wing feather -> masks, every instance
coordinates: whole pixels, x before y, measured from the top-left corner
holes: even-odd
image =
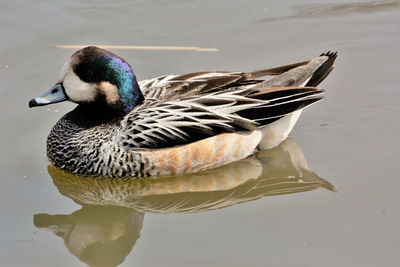
[[[281,91],[278,95],[276,90],[272,92],[267,90],[263,91],[251,89],[236,88],[235,90],[216,92],[198,97],[189,97],[179,100],[172,100],[161,103],[153,102],[145,106],[140,107],[131,112],[128,117],[123,120],[121,129],[118,139],[126,149],[151,149],[176,146],[193,142],[225,132],[244,131],[251,131],[276,119],[318,100],[315,95],[323,91],[313,87],[302,88],[288,88],[278,89],[287,92],[285,96]]]

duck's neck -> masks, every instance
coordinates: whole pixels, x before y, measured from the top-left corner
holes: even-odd
[[[85,128],[94,126],[106,123],[115,122],[120,120],[127,114],[122,107],[118,108],[109,106],[105,104],[101,104],[97,102],[95,103],[81,103],[73,110],[68,114],[68,118],[76,124],[81,126],[85,126]]]
[[[144,101],[144,97],[141,91],[134,75],[132,71],[133,78],[129,77],[125,80],[119,81],[118,92],[121,98],[121,102],[123,107],[123,111],[128,114],[134,107],[139,105]]]

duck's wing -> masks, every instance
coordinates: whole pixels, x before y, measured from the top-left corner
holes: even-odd
[[[121,123],[121,128],[116,140],[126,149],[156,149],[186,144],[193,142],[225,132],[252,131],[261,126],[266,125],[294,111],[321,99],[319,95],[323,90],[313,87],[299,87],[255,88],[234,87],[227,91],[218,91],[198,96],[188,96],[178,100],[169,100],[161,103],[154,101],[148,102],[135,109],[124,118]]]
[[[155,101],[160,102],[170,100],[174,100],[190,96],[201,95],[216,91],[228,89],[232,87],[245,86],[249,87],[256,86],[260,88],[292,86],[300,86],[308,80],[307,86],[317,86],[330,73],[333,68],[333,64],[336,58],[337,54],[332,52],[328,52],[310,60],[295,63],[276,67],[252,71],[253,72],[199,72],[180,75],[166,75],[139,82],[139,85],[145,97],[146,101]],[[265,76],[273,76],[263,81],[258,79]]]

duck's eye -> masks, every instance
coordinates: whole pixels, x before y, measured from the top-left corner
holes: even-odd
[[[56,89],[56,88],[52,90],[51,93],[54,94],[58,92],[59,90],[60,89]]]

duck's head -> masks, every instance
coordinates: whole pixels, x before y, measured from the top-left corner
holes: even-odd
[[[94,46],[89,46],[75,52],[62,68],[58,82],[47,92],[29,101],[29,107],[41,106],[68,100],[83,105],[94,107],[110,109],[120,113],[127,113],[142,102],[144,98],[137,83],[135,75],[130,65],[124,60],[118,56],[110,52]]]

